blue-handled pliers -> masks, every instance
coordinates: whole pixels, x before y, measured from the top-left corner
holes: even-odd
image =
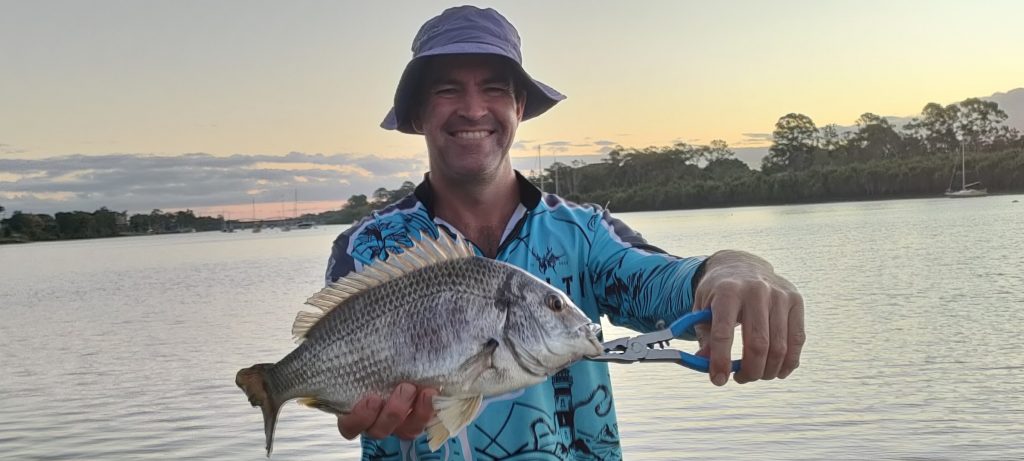
[[[709,308],[688,314],[672,323],[668,328],[634,337],[620,338],[603,343],[604,353],[588,360],[622,363],[647,362],[673,362],[694,370],[706,373],[709,371],[709,362],[707,358],[685,352],[664,347],[669,341],[678,337],[695,324],[710,322],[713,314]],[[741,360],[734,360],[731,367],[733,373],[740,369]]]

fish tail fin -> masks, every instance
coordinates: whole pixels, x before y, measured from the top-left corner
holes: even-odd
[[[266,376],[273,369],[274,364],[257,364],[239,371],[236,376],[236,385],[243,390],[252,406],[261,408],[263,414],[266,443],[267,457],[271,456],[275,428],[281,405],[270,393],[266,384]]]

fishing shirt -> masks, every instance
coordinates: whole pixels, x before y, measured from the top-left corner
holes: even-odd
[[[661,329],[692,310],[695,282],[702,269],[704,257],[679,258],[647,243],[641,236],[600,206],[574,203],[555,195],[542,192],[516,171],[521,202],[506,227],[496,259],[518,266],[566,293],[596,324],[603,315],[613,324],[644,332]],[[452,460],[620,460],[622,456],[610,377],[607,363],[582,360],[554,374],[544,382],[519,391],[484,399],[475,420],[435,452],[429,450],[425,433],[412,442],[393,437],[383,439],[361,438],[363,461]],[[335,239],[327,268],[328,284],[377,259],[386,259],[389,251],[399,252],[425,232],[436,238],[441,228],[453,237],[461,232],[433,214],[434,197],[427,176],[413,193],[362,219]]]

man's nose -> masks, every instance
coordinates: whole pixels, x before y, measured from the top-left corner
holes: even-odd
[[[480,91],[474,90],[464,92],[459,109],[459,115],[470,120],[478,120],[484,117],[487,113],[487,102],[484,94]]]

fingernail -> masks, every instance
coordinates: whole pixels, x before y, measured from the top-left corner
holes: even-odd
[[[411,398],[415,392],[415,387],[410,384],[404,383],[398,386],[398,391],[399,395],[403,398]]]
[[[723,374],[719,373],[712,375],[712,381],[715,385],[720,386],[724,385],[727,381],[727,377]]]

